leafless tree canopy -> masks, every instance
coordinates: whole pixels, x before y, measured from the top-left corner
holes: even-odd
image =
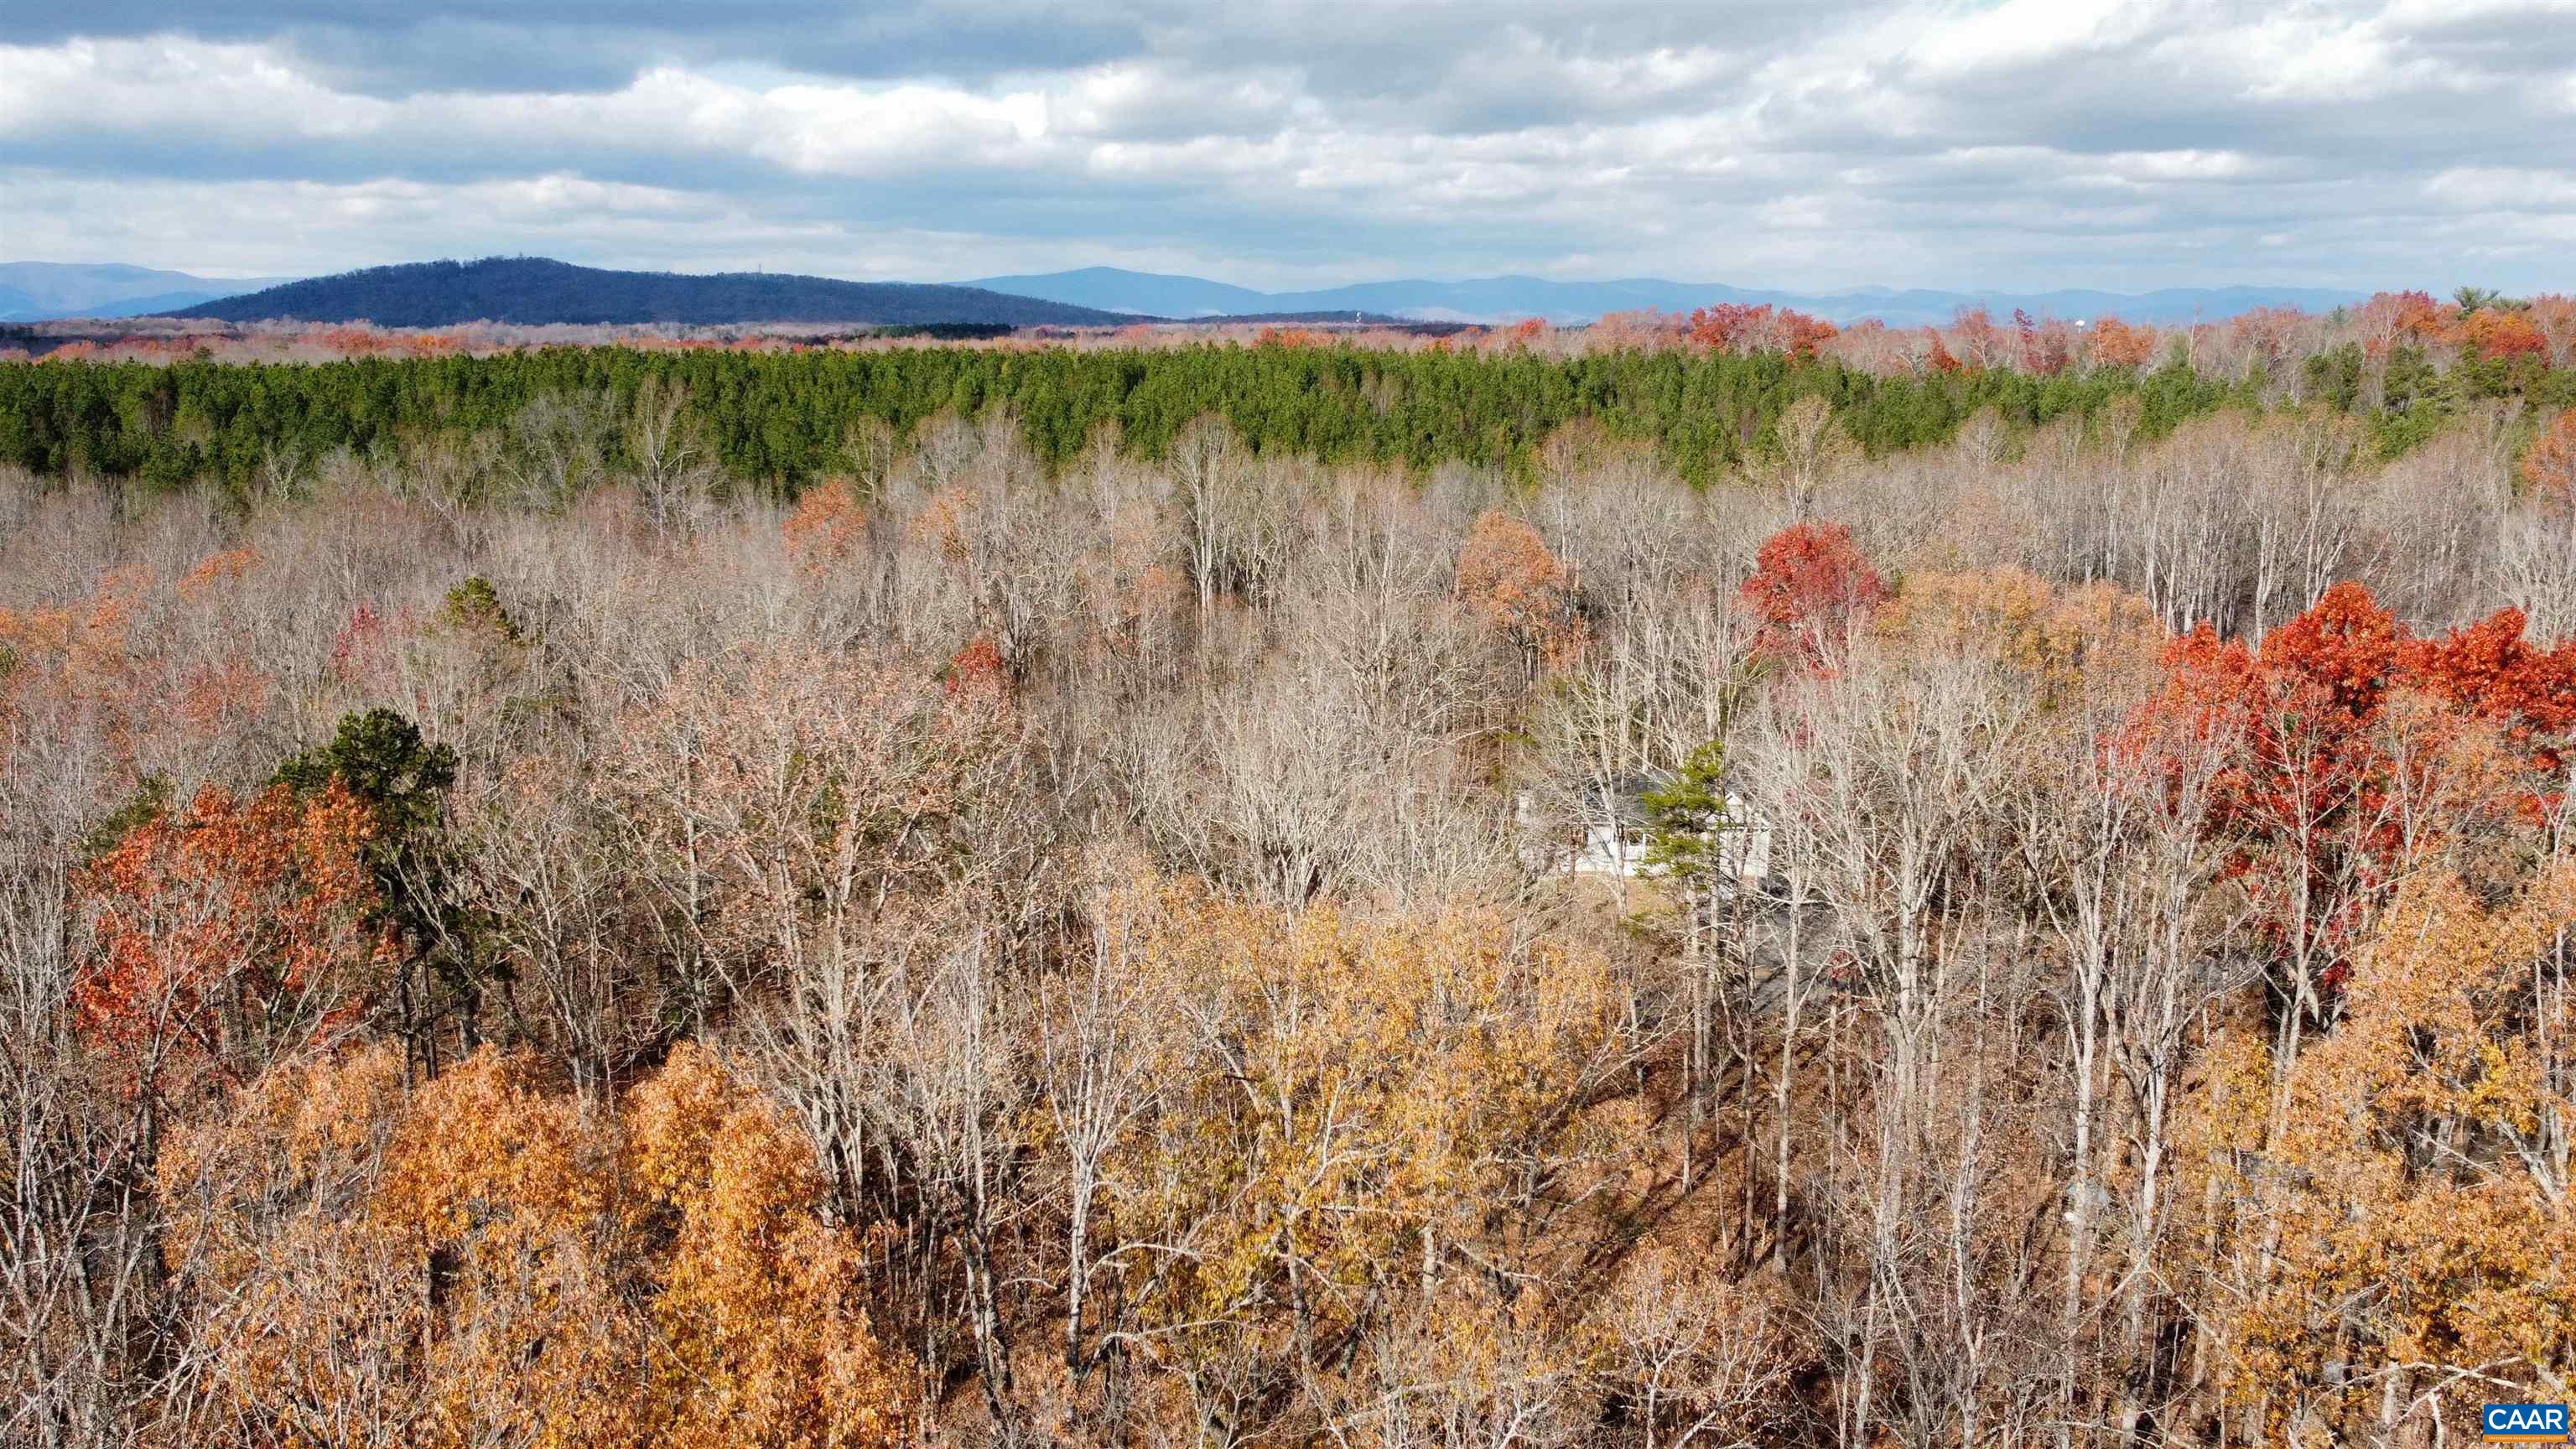
[[[786,507],[723,485],[677,394],[622,410],[573,394],[403,460],[283,457],[246,510],[75,479],[0,477],[0,1359],[0,1442],[69,1446],[928,1442],[1005,1445],[2435,1445],[2466,1434],[2481,1400],[2567,1399],[2576,1365],[2576,1205],[2567,1194],[2576,511],[2515,486],[2503,420],[2473,416],[2391,463],[2331,417],[2207,415],[2160,439],[1973,420],[1945,446],[1867,460],[1822,399],[1793,406],[1759,465],[1704,489],[1599,434],[1569,429],[1520,473],[1337,466],[1250,448],[1212,417],[1149,462],[1110,439],[1049,470],[1005,421],[852,429],[845,471]],[[1834,567],[1885,585],[1785,648],[1778,622]],[[674,1177],[680,1101],[718,1118]],[[650,1414],[602,1385],[668,1383]]]

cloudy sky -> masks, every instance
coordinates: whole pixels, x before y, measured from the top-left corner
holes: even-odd
[[[759,0],[479,0],[463,4],[259,0],[8,0],[0,6],[0,258],[135,262],[217,274],[306,273],[423,257],[529,252],[595,264],[936,280],[1097,264],[1191,272],[1262,287],[1518,271],[1578,279],[1641,275],[1809,289],[1862,285],[2142,288],[2232,282],[2576,290],[2576,0],[1941,3],[1352,0],[1308,7],[1275,0],[933,0],[886,4]]]

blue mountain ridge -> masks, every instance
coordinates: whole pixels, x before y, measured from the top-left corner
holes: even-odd
[[[2363,301],[2365,293],[2325,288],[2252,285],[2165,289],[2135,294],[2079,289],[2036,292],[1966,291],[1864,287],[1822,294],[1645,278],[1566,282],[1517,274],[1446,282],[1416,279],[1364,283],[1324,289],[1266,292],[1196,277],[1092,267],[1055,273],[985,277],[961,285],[1115,312],[1180,318],[1247,313],[1361,311],[1432,320],[1500,322],[1535,316],[1557,323],[1584,323],[1611,312],[1649,308],[1672,313],[1718,303],[1779,304],[1845,324],[1872,317],[1897,327],[1945,323],[1962,307],[1984,306],[2000,320],[2017,308],[2036,315],[2082,320],[2113,316],[2132,322],[2216,321],[2261,307],[2287,305],[2318,312]]]

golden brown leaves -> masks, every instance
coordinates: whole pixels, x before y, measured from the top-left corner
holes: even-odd
[[[691,1045],[630,1095],[623,1122],[542,1089],[521,1065],[486,1051],[407,1098],[398,1057],[387,1049],[265,1075],[217,1122],[179,1134],[164,1160],[160,1190],[172,1217],[171,1268],[192,1291],[211,1393],[200,1431],[275,1445],[339,1444],[340,1426],[369,1422],[422,1446],[788,1446],[853,1449],[904,1442],[912,1395],[908,1372],[878,1345],[856,1293],[855,1241],[824,1222],[810,1153],[765,1102]]]
[[[201,1443],[238,1436],[283,1445],[329,1444],[356,1409],[392,1426],[426,1408],[417,1358],[426,1326],[416,1255],[379,1229],[367,1209],[382,1177],[403,1094],[399,1054],[378,1047],[331,1068],[282,1068],[262,1076],[213,1122],[174,1134],[158,1165],[158,1185],[170,1224],[163,1251],[173,1278],[187,1289],[194,1338],[207,1349],[202,1415],[187,1428]]]
[[[648,1271],[658,1286],[650,1314],[667,1357],[654,1377],[670,1412],[655,1434],[657,1443],[714,1448],[745,1444],[856,1446],[900,1443],[905,1426],[905,1375],[876,1343],[856,1294],[857,1244],[820,1218],[824,1192],[809,1149],[786,1130],[770,1107],[734,1083],[705,1050],[683,1044],[661,1073],[634,1093],[625,1152],[628,1177],[671,1235],[668,1253]]]
[[[2145,599],[2103,582],[2060,589],[2021,569],[2008,568],[1978,572],[1909,574],[1897,596],[1877,615],[1877,628],[1906,647],[1993,657],[2037,681],[2052,695],[2079,687],[2087,676],[2098,678],[2146,669],[2159,658],[2167,637]]]
[[[1211,897],[1190,887],[1145,883],[1120,914],[1139,923],[1136,954],[1160,974],[1188,1032],[1165,1071],[1163,1119],[1121,1154],[1132,1219],[1189,1224],[1191,1256],[1179,1266],[1140,1260],[1137,1272],[1170,1273],[1175,1288],[1153,1315],[1183,1360],[1257,1353],[1304,1359],[1365,1330],[1390,1283],[1450,1281],[1491,1313],[1490,1280],[1465,1266],[1525,1264],[1532,1185],[1576,1154],[1599,1147],[1575,1107],[1613,1057],[1617,993],[1607,961],[1591,952],[1522,935],[1500,914],[1464,907],[1398,917],[1360,917],[1322,906],[1291,914]]]
[[[1567,656],[1580,639],[1580,623],[1574,616],[1573,576],[1528,523],[1497,510],[1480,515],[1459,556],[1456,585],[1459,598],[1481,619],[1539,657],[1555,661]]]
[[[2216,1294],[2213,1326],[2233,1353],[2233,1390],[2243,1398],[2267,1397],[2274,1420],[2294,1435],[2352,1428],[2378,1412],[2381,1390],[2422,1366],[2472,1367],[2501,1381],[2545,1390],[2576,1372],[2576,1206],[2549,1134],[2576,1109],[2544,1054],[2546,1041],[2566,1031],[2566,1001],[2545,983],[2556,942],[2576,923],[2576,872],[2560,867],[2502,909],[2488,909],[2455,880],[2426,880],[2401,895],[2352,977],[2341,1027],[2302,1055],[2290,1077],[2290,1127],[2269,1155],[2253,1152],[2251,1139],[2213,1142],[2210,1200],[2223,1206],[2210,1241],[2247,1268],[2252,1295]],[[2261,1066],[2228,1077],[2249,1089]]]

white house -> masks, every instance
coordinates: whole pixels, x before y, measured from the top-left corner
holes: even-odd
[[[1531,791],[1523,791],[1516,799],[1515,816],[1530,844],[1525,853],[1533,869],[1581,875],[1636,877],[1646,873],[1649,820],[1642,796],[1655,787],[1654,781],[1633,777],[1608,788],[1590,783],[1578,794],[1573,820],[1555,824],[1545,819]],[[1758,887],[1770,874],[1773,829],[1747,801],[1730,791],[1726,798],[1726,824],[1718,831],[1725,868],[1722,878],[1740,888]]]

